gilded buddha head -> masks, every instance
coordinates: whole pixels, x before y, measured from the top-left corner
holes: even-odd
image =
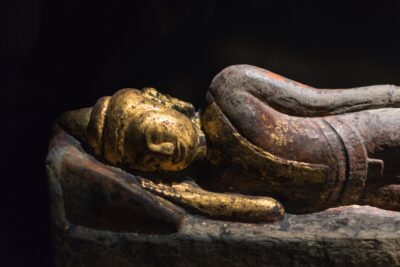
[[[205,153],[205,147],[204,136],[200,129],[198,116],[191,104],[185,102],[160,93],[153,88],[146,88],[142,90],[130,89],[121,89],[113,95],[100,98],[93,107],[65,113],[60,120],[60,124],[70,133],[86,144],[91,151],[98,157],[113,165],[125,167],[133,170],[151,172],[164,172],[179,171],[188,167],[195,159],[203,157]]]

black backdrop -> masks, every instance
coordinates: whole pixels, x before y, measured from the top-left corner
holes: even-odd
[[[1,197],[2,244],[0,266],[52,266],[48,212],[48,197],[44,162],[53,121],[64,111],[92,105],[98,97],[111,94],[119,88],[153,86],[164,92],[194,103],[198,107],[213,76],[225,66],[242,63],[258,65],[303,83],[325,88],[346,87],[386,83],[400,84],[400,1],[298,1],[294,0],[218,1],[214,0],[180,1],[149,0],[120,2],[78,1],[14,0],[0,3],[0,82],[2,95],[1,138],[2,158]]]

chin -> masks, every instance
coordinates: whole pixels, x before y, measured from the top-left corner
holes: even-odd
[[[181,162],[172,164],[165,164],[164,166],[160,166],[163,171],[172,172],[182,171],[186,169],[191,165],[192,161],[185,161]]]

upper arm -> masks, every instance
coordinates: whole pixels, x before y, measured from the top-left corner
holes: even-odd
[[[233,65],[222,70],[213,80],[210,86],[210,92],[222,109],[226,108],[236,102],[238,97],[244,94],[249,94],[259,99],[266,104],[280,112],[290,115],[297,116],[311,117],[316,116],[324,116],[377,108],[388,107],[400,107],[400,88],[392,85],[380,85],[348,89],[319,89],[304,85],[268,71],[260,68],[248,65]]]

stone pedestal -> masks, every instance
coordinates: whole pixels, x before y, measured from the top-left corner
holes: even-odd
[[[400,212],[387,211],[367,206],[350,206],[334,208],[318,213],[303,215],[295,215],[287,214],[282,221],[268,224],[249,224],[209,220],[205,218],[188,214],[180,208],[166,201],[160,207],[149,204],[155,200],[151,194],[137,194],[141,189],[134,184],[136,177],[119,169],[103,164],[85,152],[78,141],[56,127],[47,158],[56,262],[58,266],[190,266],[400,266]],[[124,199],[120,206],[110,207],[102,204],[107,199],[113,198]],[[96,183],[113,189],[114,195],[100,190],[96,192]],[[82,189],[76,190],[76,184],[82,184]],[[131,181],[128,187],[126,181]]]

